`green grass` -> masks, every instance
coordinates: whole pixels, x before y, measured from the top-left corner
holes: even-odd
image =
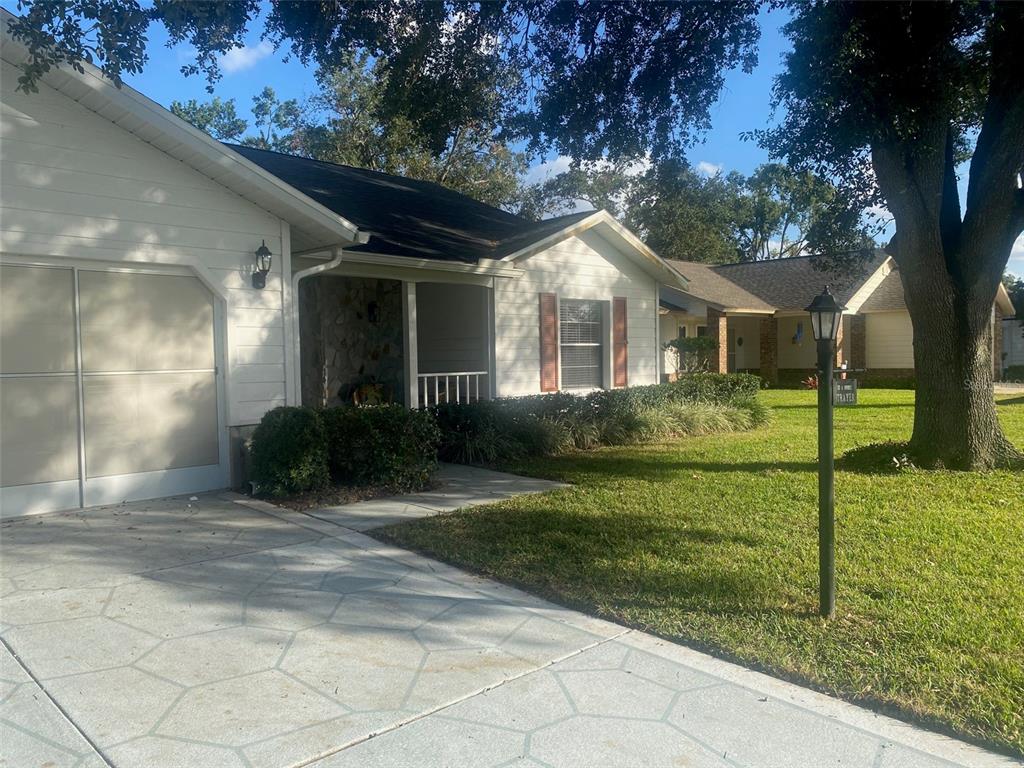
[[[381,529],[385,538],[559,601],[986,744],[1024,755],[1024,475],[1020,472],[963,473],[912,470],[879,474],[837,472],[837,616],[829,622],[817,618],[816,479],[816,413],[813,392],[771,391],[761,396],[775,410],[773,424],[751,432],[707,436],[651,446],[612,448],[518,464],[510,469],[526,474],[571,481],[573,488]],[[908,438],[912,420],[913,391],[862,390],[857,407],[836,409],[837,453],[859,445]],[[1024,403],[1018,396],[998,406],[1009,439],[1024,446]]]

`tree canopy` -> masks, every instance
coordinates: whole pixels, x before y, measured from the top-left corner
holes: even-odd
[[[149,23],[163,24],[171,44],[188,43],[196,57],[182,68],[186,74],[203,74],[211,87],[220,76],[219,57],[242,44],[250,27],[262,22],[261,34],[285,52],[328,72],[345,69],[355,56],[371,56],[386,86],[381,93],[381,114],[389,120],[400,116],[409,121],[431,150],[439,154],[462,126],[495,121],[499,112],[506,139],[528,140],[532,148],[549,147],[578,159],[679,154],[710,122],[710,108],[719,94],[725,72],[738,65],[749,71],[756,62],[758,0],[736,0],[730,3],[649,1],[566,3],[559,0],[521,0],[372,3],[350,0],[327,3],[275,0],[264,18],[258,0],[225,3],[195,0],[25,0],[10,29],[29,49],[30,59],[18,83],[29,90],[50,67],[91,62],[117,83],[123,74],[140,72],[148,60],[146,31]]]
[[[771,163],[760,166],[748,177],[738,173],[704,175],[682,160],[668,159],[651,164],[631,162],[583,164],[554,176],[529,191],[526,208],[534,216],[558,212],[581,202],[611,211],[646,241],[655,251],[666,258],[722,263],[801,256],[809,252],[808,234],[831,202],[834,192],[832,185],[808,172],[794,172],[782,164]],[[854,231],[844,234],[845,238],[864,247],[872,246],[870,227],[859,221],[853,223]]]

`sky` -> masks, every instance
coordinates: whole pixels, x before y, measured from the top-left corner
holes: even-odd
[[[727,73],[721,96],[711,110],[711,128],[702,142],[689,150],[688,159],[697,170],[708,175],[735,170],[747,175],[768,159],[767,153],[751,142],[741,140],[740,133],[769,125],[772,82],[781,65],[782,55],[790,48],[780,29],[786,19],[785,11],[761,13],[762,38],[759,44],[759,64],[750,75],[736,69]],[[214,95],[224,99],[235,99],[240,117],[247,119],[252,98],[266,86],[272,87],[281,99],[303,99],[317,94],[317,86],[313,68],[307,69],[298,60],[283,61],[283,52],[275,52],[270,44],[258,38],[263,23],[256,22],[252,26],[244,48],[233,50],[221,59],[222,78],[215,86]],[[185,77],[180,71],[182,65],[192,60],[189,46],[166,47],[167,37],[162,25],[150,27],[149,61],[143,73],[124,78],[128,84],[162,105],[169,106],[172,101],[207,100],[213,97],[205,90],[206,82],[202,76]],[[528,173],[527,180],[533,183],[568,167],[570,158],[552,155],[537,160]],[[1015,244],[1008,271],[1024,276],[1024,239],[1023,235]],[[2,5],[15,12],[13,0],[3,0]],[[965,177],[961,184],[961,199],[965,199]]]

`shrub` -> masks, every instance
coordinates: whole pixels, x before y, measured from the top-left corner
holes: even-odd
[[[1010,365],[1004,371],[1003,376],[1003,380],[1013,382],[1017,382],[1024,381],[1024,365]]]
[[[375,405],[368,406],[332,408],[321,411],[325,429],[330,477],[336,483],[354,486],[385,486],[399,490],[423,488],[436,468],[440,435],[436,421],[429,412],[409,410],[399,405]]]
[[[756,400],[761,380],[753,375],[698,374],[673,383],[594,391],[580,396],[563,392],[465,404],[441,404],[434,409],[442,435],[440,452],[442,459],[459,463],[497,464],[529,456],[557,455],[573,449],[585,450],[600,445],[622,445],[648,442],[668,437],[749,428],[765,422],[769,410]]]
[[[671,399],[699,401],[718,403],[729,403],[752,400],[762,388],[762,379],[757,375],[740,373],[732,374],[698,373],[681,377],[677,381],[665,386],[673,387]]]
[[[261,494],[279,496],[321,489],[329,484],[328,454],[323,421],[320,412],[306,407],[278,407],[268,412],[254,431],[250,447],[251,477]]]

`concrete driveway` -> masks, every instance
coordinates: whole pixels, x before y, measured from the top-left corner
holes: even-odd
[[[618,626],[584,616],[379,542],[331,520],[337,510],[310,517],[230,495],[204,495],[37,517],[5,524],[0,531],[3,594],[0,633],[0,764],[14,767],[237,768],[416,766],[871,766],[875,768],[1011,765],[1007,760]],[[422,501],[395,514],[429,514],[435,509]],[[364,514],[342,513],[355,521],[388,514],[378,506]]]

